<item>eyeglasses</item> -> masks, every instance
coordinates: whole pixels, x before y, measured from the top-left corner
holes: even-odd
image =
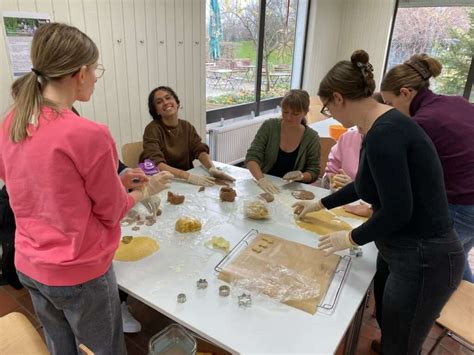
[[[324,105],[320,111],[321,114],[328,118],[331,118],[332,116],[332,115],[330,111],[327,106],[331,100],[331,99],[327,101]]]
[[[95,75],[97,79],[99,79],[104,75],[105,71],[106,70],[102,64],[98,64],[96,68],[95,69]]]
[[[100,79],[104,74],[105,70],[106,70],[102,64],[98,64],[96,68],[95,69],[95,75],[97,79]],[[80,68],[71,74],[72,78],[73,77],[77,74],[78,74],[81,68]]]

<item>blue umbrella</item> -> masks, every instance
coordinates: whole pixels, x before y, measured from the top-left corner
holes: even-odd
[[[209,55],[214,61],[220,58],[221,53],[220,42],[222,39],[222,29],[220,11],[218,0],[210,0],[210,13],[208,29],[209,37]]]

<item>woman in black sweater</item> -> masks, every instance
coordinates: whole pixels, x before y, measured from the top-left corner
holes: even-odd
[[[340,231],[320,238],[319,247],[328,254],[374,241],[379,251],[375,279],[378,299],[382,301],[377,308],[381,311],[378,318],[382,333],[382,353],[387,354],[418,354],[426,337],[444,305],[461,280],[464,264],[463,248],[455,232],[449,215],[441,165],[431,140],[417,124],[392,107],[378,103],[371,98],[375,85],[368,54],[364,51],[355,51],[349,61],[340,61],[327,73],[320,85],[318,93],[324,105],[322,112],[333,117],[346,127],[359,126],[365,135],[361,148],[358,172],[354,182],[347,185],[337,192],[316,202],[307,201],[295,203],[295,212],[301,218],[308,212],[325,208],[329,209],[361,199],[373,205],[374,214],[368,221],[350,232]]]

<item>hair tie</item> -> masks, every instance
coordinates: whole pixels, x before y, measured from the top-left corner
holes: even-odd
[[[31,71],[37,76],[43,76],[41,72],[38,70],[34,68],[31,68]]]
[[[368,62],[369,63],[356,62],[356,65],[360,70],[364,77],[368,76],[368,74],[373,72],[373,68],[372,64]]]
[[[430,71],[419,61],[415,59],[410,59],[406,61],[403,63],[407,65],[410,67],[418,73],[424,80],[428,80],[432,75]]]

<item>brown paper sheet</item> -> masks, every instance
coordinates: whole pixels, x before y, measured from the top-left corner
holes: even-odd
[[[303,219],[295,221],[299,227],[300,227],[321,235],[324,235],[338,231],[345,230],[352,230],[352,227],[347,223],[341,220],[336,216],[330,212],[326,210],[320,210],[322,211],[308,213]]]
[[[229,283],[238,280],[249,280],[249,285],[258,285],[263,293],[284,303],[312,314],[315,313],[328,288],[341,257],[337,255],[332,255],[325,257],[322,251],[299,243],[288,241],[273,235],[259,234],[253,241],[220,272],[219,279]],[[305,294],[316,296],[317,297],[305,298]],[[319,288],[319,293],[313,292]]]

